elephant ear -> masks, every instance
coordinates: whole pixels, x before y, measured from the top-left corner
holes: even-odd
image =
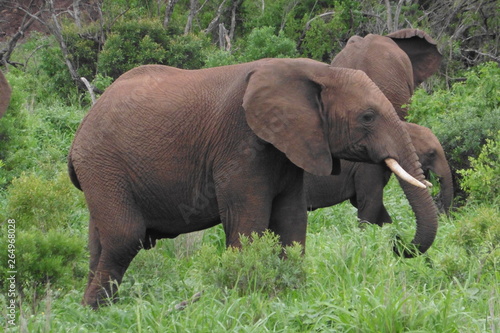
[[[346,44],[347,45],[362,41],[363,39],[364,38],[357,35],[354,35],[350,37]]]
[[[408,55],[411,61],[413,69],[414,85],[417,86],[437,71],[441,62],[442,56],[438,49],[435,41],[425,32],[417,29],[402,29],[387,35],[390,38]]]
[[[325,64],[313,64],[305,59],[298,60],[284,59],[277,59],[259,67],[249,74],[247,87],[243,99],[243,106],[248,124],[258,137],[270,143],[285,154],[294,164],[308,172],[317,175],[331,175],[334,162],[332,158],[323,114],[321,96],[322,86],[311,78],[311,73],[308,69],[318,70],[319,65],[324,73],[330,67]],[[337,161],[335,171],[341,162]]]

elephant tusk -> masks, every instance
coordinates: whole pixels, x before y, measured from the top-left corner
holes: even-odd
[[[421,182],[429,188],[432,188],[433,186],[433,184],[425,179]]]
[[[403,180],[415,186],[422,188],[428,188],[424,184],[416,179],[403,169],[397,161],[391,158],[386,158],[385,161],[386,165],[390,168],[393,173]]]

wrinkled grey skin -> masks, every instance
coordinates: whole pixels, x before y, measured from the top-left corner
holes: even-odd
[[[89,231],[90,271],[83,302],[94,308],[114,298],[116,289],[131,261],[141,248],[151,248],[157,240],[223,224],[227,246],[240,246],[239,234],[248,235],[268,229],[279,235],[282,244],[305,243],[307,219],[303,177],[304,171],[319,175],[328,175],[339,171],[340,159],[381,163],[387,158],[393,158],[411,175],[422,182],[424,177],[408,133],[391,104],[376,85],[361,71],[333,67],[309,59],[265,59],[249,63],[199,70],[184,70],[158,65],[141,66],[124,74],[110,86],[88,113],[77,131],[68,159],[69,174],[74,185],[83,191],[90,213]],[[437,213],[428,190],[405,183],[402,187],[415,213],[417,224],[416,233],[412,242],[423,253],[431,246],[437,232]]]

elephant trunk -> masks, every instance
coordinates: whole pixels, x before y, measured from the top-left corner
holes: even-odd
[[[397,247],[394,249],[398,254],[408,258],[414,257],[419,254],[425,253],[432,244],[437,233],[438,221],[438,215],[436,206],[428,189],[413,185],[402,179],[398,176],[399,182],[411,206],[416,218],[416,232],[414,238],[411,243],[416,247],[416,250],[406,246],[402,251]],[[417,155],[413,149],[407,149],[400,153],[399,164],[411,175],[419,181],[423,182],[425,178]],[[406,147],[413,147],[410,141]]]

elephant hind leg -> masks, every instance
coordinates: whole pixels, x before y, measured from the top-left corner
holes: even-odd
[[[117,299],[117,289],[128,267],[133,259],[142,247],[146,236],[146,230],[142,218],[136,214],[129,213],[104,217],[93,217],[90,221],[89,237],[90,259],[90,265],[89,281],[84,294],[83,304],[88,305],[95,309]],[[123,216],[120,220],[119,216]]]

